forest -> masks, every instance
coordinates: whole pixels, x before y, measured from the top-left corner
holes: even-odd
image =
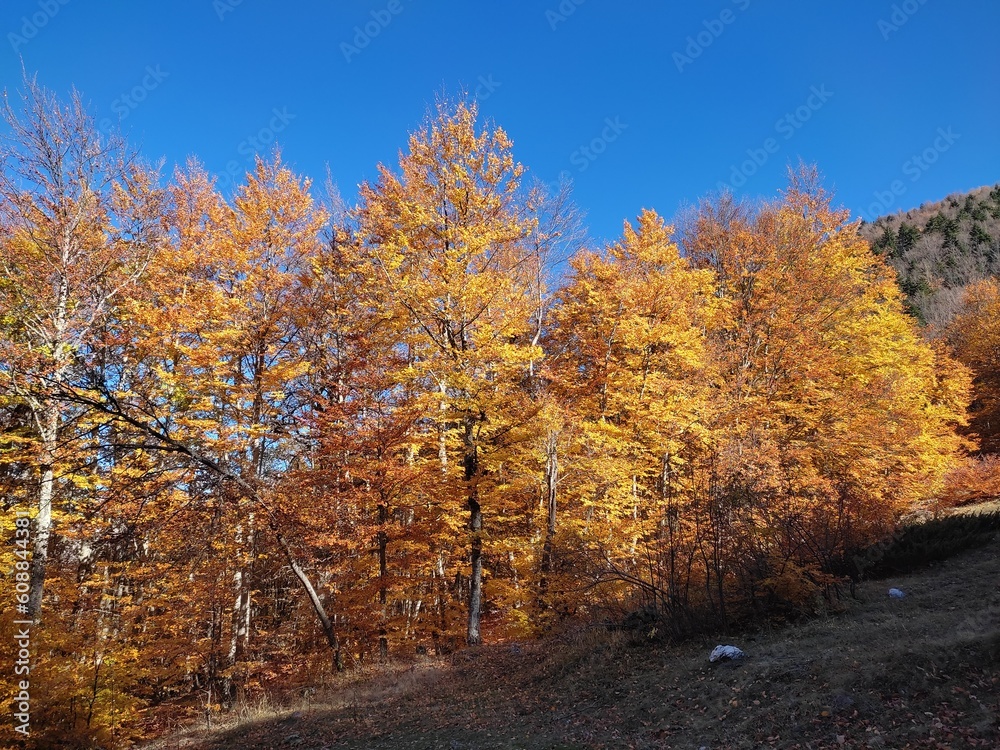
[[[965,288],[942,326],[925,330],[897,283],[896,252],[837,204],[812,166],[791,169],[787,189],[770,201],[749,204],[724,195],[703,200],[672,224],[650,209],[624,224],[619,240],[593,248],[566,185],[546,186],[516,160],[510,137],[469,102],[440,102],[353,206],[292,171],[277,152],[261,157],[229,196],[194,159],[168,176],[141,160],[120,137],[100,132],[78,95],[64,101],[33,83],[6,101],[0,161],[0,492],[0,602],[31,624],[32,737],[48,746],[122,746],[203,712],[224,712],[275,685],[297,685],[362,665],[538,636],[573,622],[652,616],[667,641],[710,630],[726,632],[754,619],[807,617],[837,593],[849,554],[889,535],[905,515],[961,500],[992,477],[993,464],[978,456],[997,398],[1000,286],[987,278]],[[15,696],[21,676],[0,673],[0,691]],[[0,635],[11,644],[19,627],[5,617]]]
[[[968,193],[948,196],[945,200],[905,212],[887,215],[863,227],[862,234],[872,241],[875,252],[885,255],[897,273],[901,287],[907,295],[909,307],[920,321],[938,332],[947,326],[962,307],[966,290],[970,285],[995,276],[1000,269],[1000,185],[983,187]]]

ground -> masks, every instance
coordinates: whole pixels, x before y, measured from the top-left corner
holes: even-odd
[[[1000,539],[913,575],[861,584],[845,612],[827,614],[803,624],[778,627],[721,640],[704,639],[675,646],[636,643],[637,637],[595,627],[535,642],[467,649],[446,658],[348,676],[329,690],[287,710],[211,731],[192,729],[148,746],[149,750],[258,750],[293,747],[303,750],[441,748],[448,750],[610,748],[704,748],[713,750],[863,748],[1000,748]],[[707,659],[713,646],[731,641],[748,652],[745,662],[711,665]],[[907,598],[896,600],[886,595],[889,587],[904,589]]]

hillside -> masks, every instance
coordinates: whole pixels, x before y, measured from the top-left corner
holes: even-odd
[[[940,327],[951,319],[960,301],[962,289],[969,283],[1000,272],[1000,183],[993,187],[982,187],[965,194],[954,194],[939,202],[922,205],[918,208],[885,216],[862,226],[861,233],[870,240],[877,251],[887,256],[899,275],[900,283],[915,314],[931,327]]]
[[[845,612],[826,614],[807,623],[732,638],[750,654],[745,662],[710,665],[707,656],[716,641],[707,639],[672,648],[649,645],[636,636],[596,629],[546,641],[466,649],[448,658],[361,676],[346,676],[307,703],[292,704],[286,711],[247,717],[242,724],[212,733],[190,732],[147,746],[147,750],[185,747],[191,750],[259,750],[282,747],[371,749],[408,748],[704,748],[738,750],[745,748],[994,748],[1000,745],[1000,539],[985,547],[961,554],[921,573],[862,584]],[[909,593],[904,600],[892,600],[885,592],[894,585]]]

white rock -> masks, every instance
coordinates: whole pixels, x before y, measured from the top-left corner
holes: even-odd
[[[710,662],[716,662],[722,660],[736,660],[745,658],[746,654],[739,648],[731,645],[718,645],[712,652],[710,656]]]
[[[903,591],[897,588],[890,588],[888,593],[891,598],[898,599],[904,598],[907,595]]]

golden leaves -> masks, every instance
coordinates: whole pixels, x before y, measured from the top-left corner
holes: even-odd
[[[538,224],[537,191],[526,191],[506,132],[478,124],[476,106],[439,107],[410,141],[396,171],[380,166],[378,183],[362,186],[360,207],[335,221],[280,159],[260,160],[229,201],[196,163],[176,173],[166,193],[140,173],[117,183],[107,211],[154,212],[161,231],[141,258],[127,253],[102,216],[93,215],[79,236],[100,251],[70,274],[74,290],[97,290],[64,301],[82,331],[97,299],[107,307],[89,337],[52,338],[51,251],[22,231],[7,232],[0,247],[3,354],[64,362],[79,403],[118,411],[74,409],[71,460],[60,458],[58,595],[96,610],[113,601],[125,639],[105,652],[125,665],[145,661],[173,691],[196,680],[218,687],[286,671],[316,649],[277,549],[286,543],[298,553],[355,656],[453,638],[483,562],[487,626],[495,633],[526,633],[549,616],[632,587],[679,617],[777,598],[801,604],[827,579],[817,569],[844,548],[867,541],[937,485],[961,444],[954,434],[968,396],[968,373],[941,348],[928,345],[905,313],[892,274],[824,194],[794,186],[783,199],[752,210],[725,202],[704,206],[680,236],[654,211],[645,210],[605,249],[578,252],[553,302],[547,298],[543,256],[556,231]],[[952,331],[959,357],[983,378],[996,364],[1000,290],[976,286]],[[28,492],[22,464],[37,458],[15,393],[3,477],[18,497]],[[87,633],[110,644],[112,628],[88,613]],[[131,275],[133,282],[106,295],[99,284]]]

